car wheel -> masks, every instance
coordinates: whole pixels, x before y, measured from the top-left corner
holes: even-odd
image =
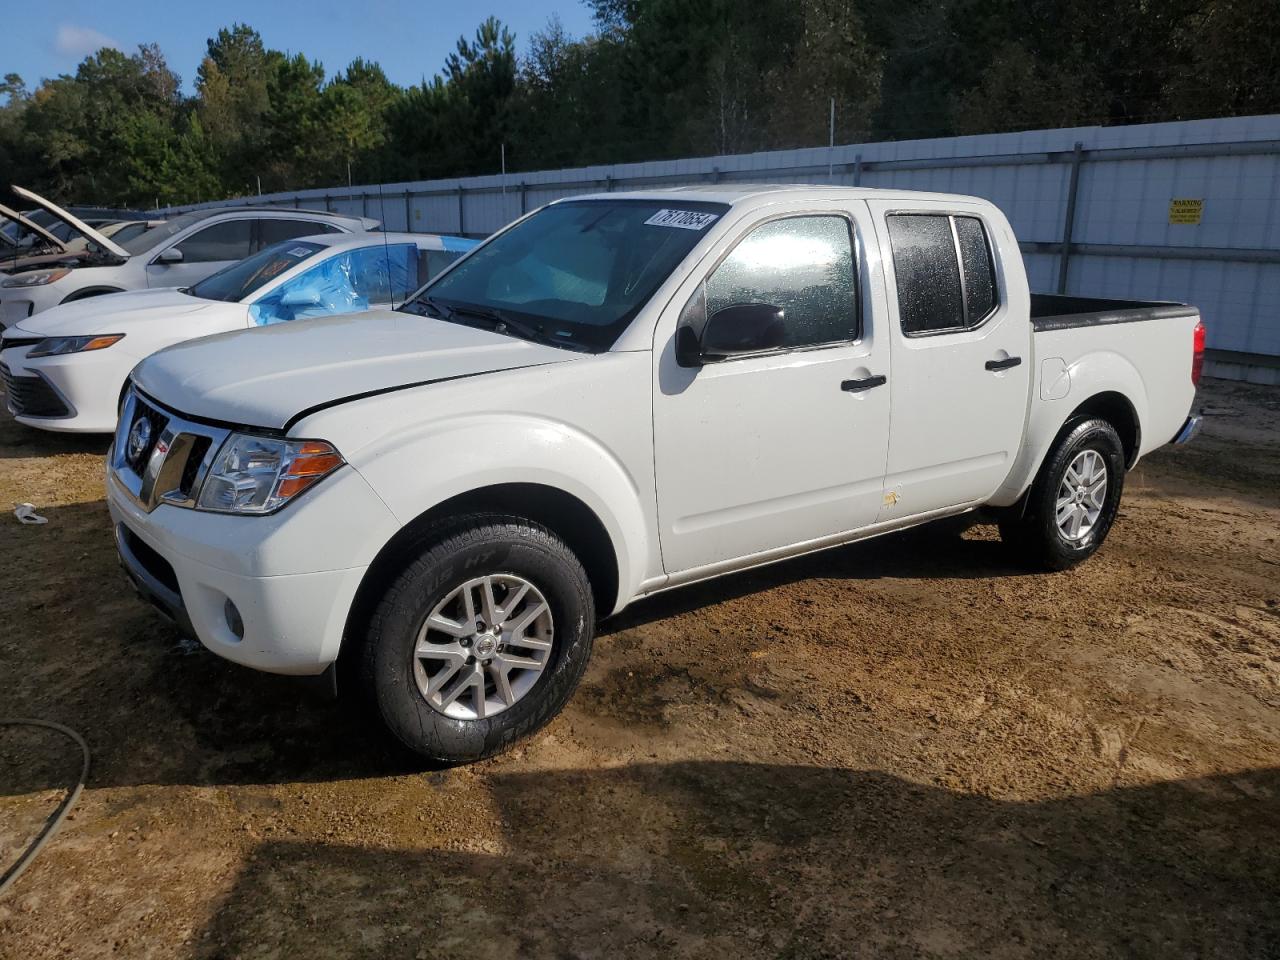
[[[1020,511],[1008,511],[999,524],[1001,536],[1030,567],[1062,571],[1092,556],[1104,541],[1116,517],[1123,488],[1125,461],[1123,446],[1114,428],[1105,420],[1090,417],[1067,426],[1051,450]]]
[[[427,533],[422,551],[389,586],[369,620],[359,662],[361,683],[384,725],[409,749],[433,762],[450,764],[473,761],[499,753],[544,725],[561,710],[574,691],[591,653],[595,616],[591,586],[583,566],[563,541],[545,527],[515,516],[473,515],[455,519]]]

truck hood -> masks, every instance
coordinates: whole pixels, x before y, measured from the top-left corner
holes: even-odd
[[[387,310],[375,311],[265,326],[214,336],[170,347],[144,360],[133,372],[134,383],[149,396],[181,413],[222,422],[283,430],[308,411],[387,391],[487,373],[579,359],[583,354],[448,322]]]
[[[69,226],[74,230],[91,241],[101,249],[127,260],[131,254],[65,210],[37,194],[16,185],[10,185],[14,194],[35,203]]]
[[[23,320],[8,332],[10,337],[40,336],[47,337],[125,333],[143,323],[171,323],[177,318],[194,312],[225,305],[217,302],[204,300],[187,295],[175,288],[124,292],[88,298],[54,307]],[[242,305],[234,304],[241,312],[245,309]]]

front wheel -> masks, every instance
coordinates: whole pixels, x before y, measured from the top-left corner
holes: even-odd
[[[374,611],[365,634],[360,665],[362,685],[388,730],[411,750],[436,763],[457,763],[479,760],[508,748],[514,741],[539,729],[560,711],[574,691],[591,652],[595,615],[590,583],[580,562],[565,544],[546,528],[514,516],[475,515],[456,519],[428,533],[423,551],[391,584]]]
[[[1010,511],[999,523],[1001,536],[1027,564],[1038,569],[1063,570],[1075,565],[1092,555],[1104,541],[1118,513],[1125,471],[1125,457],[1120,438],[1110,423],[1097,417],[1071,424],[1058,439],[1030,490],[1021,513]]]

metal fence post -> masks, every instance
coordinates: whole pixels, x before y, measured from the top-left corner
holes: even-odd
[[[519,185],[520,207],[520,212],[523,216],[527,211],[527,200],[526,196],[527,188],[527,184],[525,181],[521,181]]]
[[[854,160],[852,172],[852,186],[857,187],[861,185],[862,167],[862,154],[857,154]]]
[[[465,236],[465,210],[464,187],[460,183],[457,188],[458,214],[458,234]]]
[[[1082,154],[1082,142],[1076,141],[1072,154],[1070,176],[1057,285],[1057,294],[1066,294],[1067,287],[1069,264],[1074,228]]]
[[[411,193],[407,188],[404,195],[405,232],[412,232],[412,224]]]

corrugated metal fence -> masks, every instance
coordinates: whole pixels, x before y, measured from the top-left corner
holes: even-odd
[[[1209,328],[1210,374],[1280,385],[1280,115],[1115,127],[1092,127],[855,145],[418,182],[310,190],[225,201],[200,207],[265,203],[359,214],[382,219],[387,229],[484,235],[543,203],[566,196],[605,191],[708,182],[806,182],[953,192],[986,197],[1002,207],[1021,239],[1033,290],[1095,296],[1181,300],[1200,305]]]

